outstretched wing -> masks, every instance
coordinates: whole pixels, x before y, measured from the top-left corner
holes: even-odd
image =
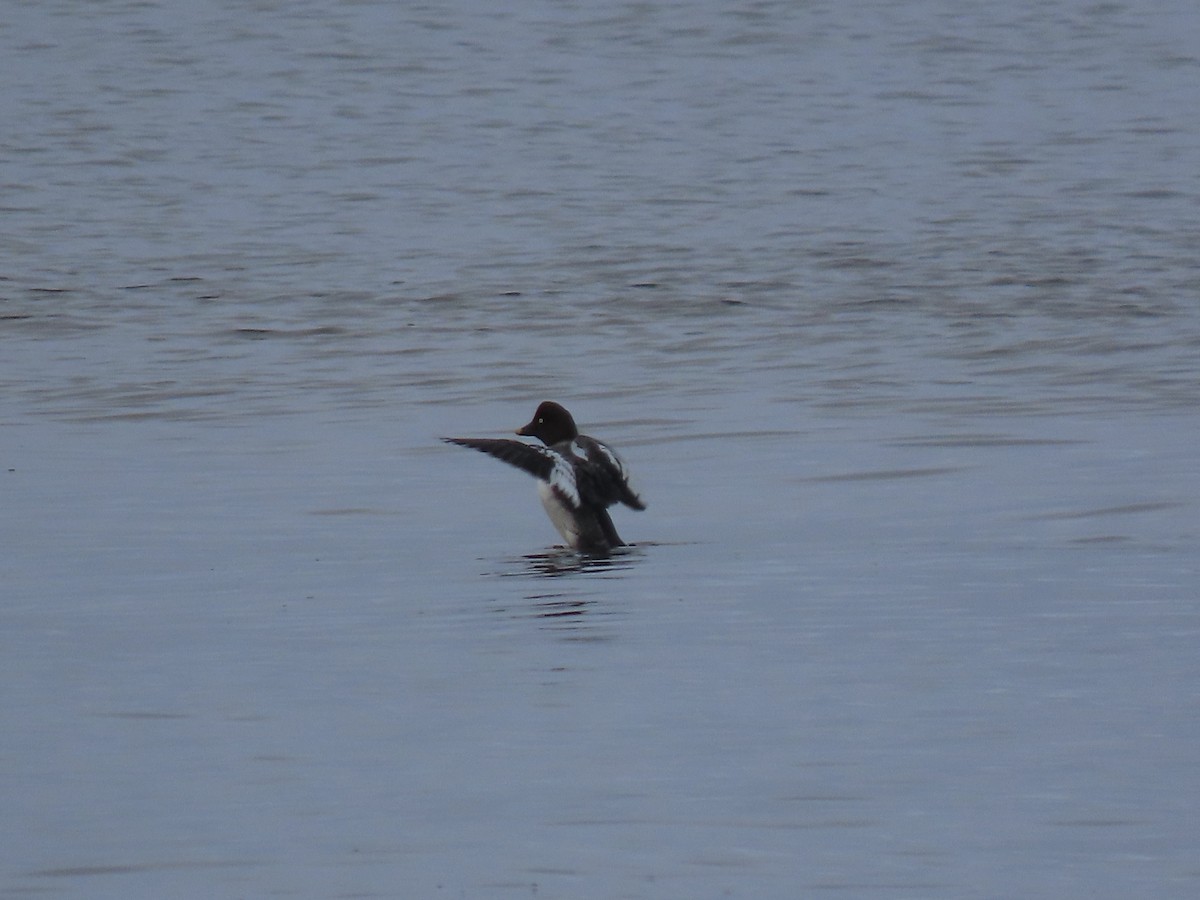
[[[549,448],[509,439],[443,438],[446,442],[480,451],[510,464],[551,485],[564,501],[574,508],[580,507],[580,496],[573,467],[565,457]]]
[[[582,435],[573,440],[572,449],[578,457],[585,461],[586,465],[579,467],[585,471],[580,472],[581,492],[586,500],[592,496],[596,505],[607,506],[620,502],[636,510],[645,510],[645,504],[631,486],[628,471],[623,461],[609,446],[598,440]]]

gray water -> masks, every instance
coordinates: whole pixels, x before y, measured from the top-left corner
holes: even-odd
[[[0,10],[0,896],[90,897],[989,898],[1191,898],[1200,894],[1200,265],[1200,8],[1191,2],[1119,3],[368,3],[5,3]],[[602,564],[562,554],[526,475],[438,440],[439,435],[503,436],[551,397],[624,454],[649,510],[614,514],[630,550]]]

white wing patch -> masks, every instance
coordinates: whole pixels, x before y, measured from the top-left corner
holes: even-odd
[[[595,441],[594,445],[605,459],[614,467],[624,481],[628,482],[628,473],[624,464],[620,457],[606,445],[599,441]]]
[[[552,470],[549,475],[549,483],[561,497],[574,508],[580,508],[580,497],[573,466],[571,460],[558,453],[551,452],[547,454],[552,456],[554,461]],[[572,449],[577,449],[577,445],[572,444]]]

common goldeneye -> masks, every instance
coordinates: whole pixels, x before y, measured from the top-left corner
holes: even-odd
[[[515,434],[539,439],[545,446],[508,439],[466,438],[442,438],[446,442],[479,450],[526,471],[537,479],[539,496],[550,519],[567,544],[576,551],[604,554],[614,547],[623,545],[606,508],[619,502],[636,510],[644,510],[646,506],[630,485],[627,469],[617,454],[604,443],[579,432],[571,413],[558,403],[546,401],[540,404],[530,422],[517,430]]]

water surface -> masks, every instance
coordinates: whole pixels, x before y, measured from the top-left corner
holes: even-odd
[[[13,6],[0,15],[4,67],[0,258],[0,705],[5,808],[0,843],[0,892],[12,896],[585,897],[1194,897],[1200,794],[1198,550],[1200,331],[1198,148],[1195,9],[1065,1],[1030,7],[948,4],[555,5],[383,4]],[[563,554],[524,474],[438,442],[439,435],[502,436],[551,397],[624,453],[650,509],[615,513],[630,550],[600,564]]]

